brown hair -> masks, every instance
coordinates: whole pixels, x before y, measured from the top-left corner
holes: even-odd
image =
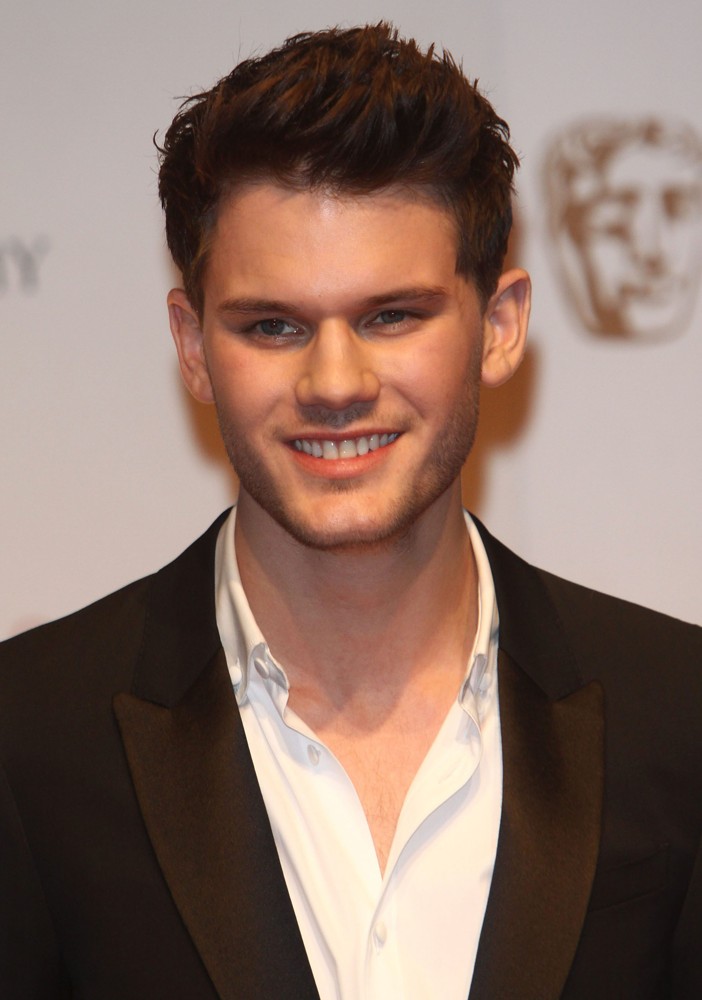
[[[403,40],[389,23],[299,34],[265,55],[242,62],[211,89],[184,101],[167,132],[160,153],[159,195],[165,211],[167,243],[174,260],[182,273],[186,292],[199,314],[203,308],[203,271],[220,201],[237,183],[263,178],[301,189],[322,189],[360,194],[395,185],[421,189],[453,214],[458,228],[457,272],[473,279],[484,304],[495,289],[505,256],[512,219],[511,206],[512,180],[519,160],[509,144],[509,129],[447,51],[439,56],[432,46],[423,53],[414,40]]]

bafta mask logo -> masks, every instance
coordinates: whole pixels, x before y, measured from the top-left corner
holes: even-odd
[[[586,327],[596,333],[640,340],[659,340],[680,335],[689,323],[698,291],[702,269],[702,140],[688,125],[652,119],[624,120],[597,118],[577,122],[559,134],[548,149],[545,170],[551,244],[563,287]]]

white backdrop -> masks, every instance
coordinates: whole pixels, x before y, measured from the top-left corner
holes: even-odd
[[[592,0],[587,9],[569,0],[433,0],[357,0],[352,10],[337,0],[301,3],[145,0],[99,5],[87,0],[3,0],[0,46],[2,153],[0,160],[0,310],[2,441],[2,636],[65,613],[170,560],[232,499],[235,489],[218,445],[210,412],[196,408],[181,390],[163,300],[174,278],[164,247],[151,136],[170,122],[180,97],[212,83],[241,59],[299,30],[388,18],[425,43],[433,40],[451,49],[507,118],[523,160],[514,259],[531,270],[535,286],[532,349],[516,381],[486,396],[479,442],[464,475],[466,499],[495,532],[528,558],[560,574],[691,620],[702,621],[700,498],[702,491],[702,307],[698,301],[690,326],[673,339],[643,344],[593,336],[584,329],[564,297],[552,268],[542,187],[542,164],[549,137],[582,115],[677,116],[702,131],[701,5],[695,0],[678,0],[666,8],[622,0]]]

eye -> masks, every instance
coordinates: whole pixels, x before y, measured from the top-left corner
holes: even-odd
[[[585,218],[585,224],[584,231],[585,235],[603,236],[615,238],[626,241],[630,238],[629,231],[631,214],[635,206],[636,199],[635,195],[628,196],[624,193],[620,196],[609,196],[594,203]]]
[[[663,191],[661,198],[666,216],[671,219],[680,219],[699,215],[700,203],[700,192],[694,188],[669,188]]]
[[[404,321],[407,317],[406,311],[397,309],[387,309],[389,310],[384,310],[377,314],[376,321],[383,325],[396,325]]]
[[[252,328],[254,332],[260,333],[268,337],[278,337],[291,335],[299,332],[299,328],[288,321],[280,318],[269,318],[257,322]]]
[[[417,318],[417,314],[401,308],[384,309],[374,314],[369,318],[368,325],[369,329],[381,334],[388,334],[404,332],[410,328],[412,321]]]
[[[409,333],[417,329],[427,319],[434,314],[434,310],[401,307],[397,306],[383,309],[371,314],[365,322],[368,333],[379,336],[398,335]]]

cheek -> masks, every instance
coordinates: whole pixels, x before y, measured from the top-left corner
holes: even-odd
[[[623,274],[629,270],[631,264],[632,254],[631,246],[623,241],[611,239],[613,240],[604,240],[592,245],[589,256],[589,270],[598,286],[601,290],[610,289],[616,289]]]
[[[702,249],[702,230],[699,226],[694,228],[688,224],[671,227],[667,248],[669,256],[675,261],[679,270],[686,269],[693,273],[700,261],[700,256]]]
[[[289,380],[272,360],[245,350],[218,349],[208,352],[208,365],[216,402],[219,409],[227,415],[229,421],[241,425],[259,423],[279,405]]]
[[[476,391],[479,385],[482,359],[482,347],[480,339],[462,335],[428,349],[417,349],[410,354],[410,363],[405,363],[396,375],[395,383],[421,416],[427,419],[440,414],[444,415],[461,405],[467,390],[472,386]]]

